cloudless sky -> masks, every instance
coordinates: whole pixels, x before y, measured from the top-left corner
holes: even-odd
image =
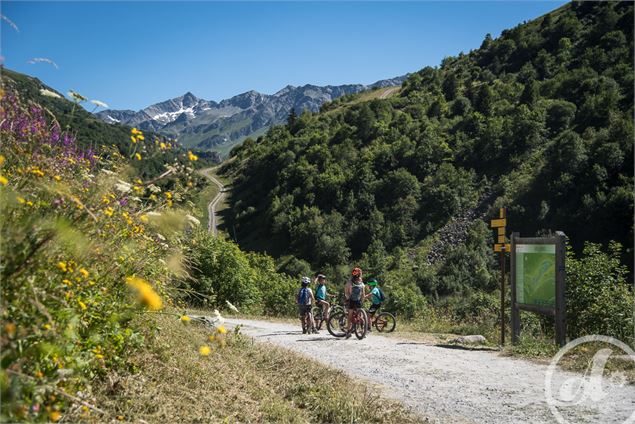
[[[71,2],[21,2],[1,1],[1,13],[18,26],[19,33],[1,21],[1,53],[6,67],[40,78],[44,83],[64,93],[72,88],[90,99],[100,99],[116,109],[137,109],[190,92],[209,100],[221,100],[252,89],[270,95],[287,85],[335,85],[351,83],[365,84],[419,70],[425,66],[438,66],[443,58],[479,47],[486,33],[498,36],[502,30],[542,15],[562,5],[564,1],[422,2]],[[59,70],[46,63],[27,64],[35,57],[49,58],[59,64]]]

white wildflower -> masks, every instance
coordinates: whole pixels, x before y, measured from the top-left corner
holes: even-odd
[[[186,218],[191,225],[192,223],[195,227],[196,226],[200,225],[200,221],[196,218],[195,217],[188,214],[187,213]]]
[[[239,310],[231,303],[227,300],[226,299],[226,303],[230,310],[231,310],[236,313],[239,313]]]
[[[158,239],[165,241],[167,239],[164,236],[158,233],[156,235]]]
[[[82,102],[87,100],[87,98],[78,93],[73,90],[69,90],[68,95],[70,97],[76,102]]]
[[[47,97],[58,98],[62,98],[60,95],[52,91],[47,89],[41,88],[40,90],[40,94]]]
[[[99,100],[91,100],[90,102],[96,106],[99,107],[106,108],[110,107],[107,104]]]
[[[160,193],[161,191],[161,189],[157,186],[153,184],[150,184],[148,187],[149,191],[153,193]]]
[[[128,183],[120,180],[119,181],[116,185],[115,183],[115,188],[119,191],[123,193],[129,193],[132,188],[131,184]]]
[[[216,320],[216,325],[220,325],[224,324],[225,320],[220,314],[218,310],[216,309],[215,308],[214,313]]]
[[[59,66],[52,60],[48,58],[45,58],[37,57],[28,61],[27,63],[31,64],[42,63],[47,63],[51,65],[57,69],[59,69]]]
[[[116,173],[112,171],[106,169],[102,169],[102,172],[108,175],[116,175]]]

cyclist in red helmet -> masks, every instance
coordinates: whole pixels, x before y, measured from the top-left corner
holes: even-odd
[[[347,327],[346,338],[350,338],[353,318],[353,314],[356,309],[362,308],[362,302],[365,294],[364,285],[362,278],[362,270],[356,266],[352,271],[351,276],[345,287],[345,295],[346,301],[345,305],[347,309]]]

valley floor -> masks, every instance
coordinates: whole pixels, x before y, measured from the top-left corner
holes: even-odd
[[[254,320],[232,319],[229,323],[242,326],[242,331],[258,341],[297,352],[330,366],[344,371],[358,380],[380,385],[384,396],[390,397],[416,409],[423,416],[438,422],[476,422],[499,423],[522,422],[543,423],[556,421],[546,401],[544,392],[546,365],[503,356],[488,350],[468,350],[446,345],[437,345],[392,337],[383,337],[372,334],[361,342],[353,338],[347,340],[333,338],[325,331],[318,335],[302,335],[298,324]],[[610,394],[608,400],[595,407],[588,404],[567,408],[564,415],[572,422],[624,422],[635,409],[635,385],[619,385],[610,383],[603,388]],[[557,370],[553,376],[558,388],[565,380],[579,378],[580,374]]]

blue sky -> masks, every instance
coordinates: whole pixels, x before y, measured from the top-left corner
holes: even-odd
[[[562,5],[563,1],[423,2],[55,2],[18,2],[2,1],[2,13],[19,27],[19,33],[2,21],[1,46],[6,67],[35,76],[59,91],[75,90],[89,98],[102,100],[117,109],[139,109],[156,102],[178,96],[188,91],[208,100],[220,100],[253,89],[270,95],[286,85],[368,83],[418,70],[425,66],[437,66],[443,58],[479,47],[486,33],[498,36],[502,30],[539,16]],[[59,70],[46,63],[27,64],[35,57],[50,58],[59,65]]]

